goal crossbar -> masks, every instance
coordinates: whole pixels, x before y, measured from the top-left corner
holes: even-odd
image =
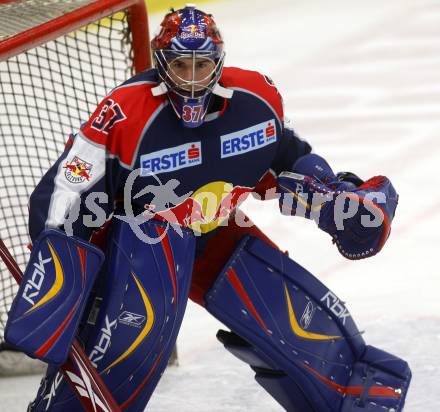
[[[146,16],[146,11],[145,0],[90,0],[88,1],[83,1],[84,5],[70,12],[48,20],[26,30],[13,35],[0,37],[0,61],[7,59],[55,39],[66,33],[76,30],[93,21],[95,21],[122,10],[129,8],[132,19],[137,22],[130,27],[132,33],[133,49],[134,54],[133,61],[135,71],[139,72],[151,66],[151,59],[150,54],[146,52],[149,43],[148,22]],[[16,1],[6,0],[0,0],[0,6],[5,7],[12,7]],[[3,12],[7,12],[6,8]]]

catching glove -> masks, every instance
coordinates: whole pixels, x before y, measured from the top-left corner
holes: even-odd
[[[278,178],[278,186],[280,193],[280,209],[283,214],[302,216],[315,221],[321,229],[330,234],[340,253],[348,259],[360,259],[375,255],[382,249],[390,233],[391,223],[394,216],[398,201],[398,196],[389,179],[383,176],[376,176],[364,182],[353,173],[341,173],[335,175],[326,161],[322,158],[314,154],[308,154],[298,159],[293,168],[294,172],[282,172]]]

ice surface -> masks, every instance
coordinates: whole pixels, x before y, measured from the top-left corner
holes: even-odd
[[[258,225],[295,259],[313,273],[345,301],[367,342],[406,359],[412,368],[413,378],[405,410],[411,412],[434,412],[440,408],[440,301],[440,276],[438,266],[440,218],[440,187],[438,183],[438,168],[440,160],[440,4],[437,0],[337,1],[277,0],[272,1],[234,0],[205,5],[204,9],[213,13],[226,38],[227,64],[259,70],[271,76],[285,98],[285,109],[299,134],[311,142],[316,152],[324,155],[335,170],[351,170],[366,178],[378,174],[389,175],[401,196],[390,240],[379,256],[354,263],[341,257],[327,235],[315,228],[313,222],[279,216],[276,203],[249,201],[245,208]],[[227,353],[214,337],[220,325],[200,308],[190,304],[179,339],[180,367],[167,370],[147,409],[153,412],[235,411],[274,412],[282,409],[254,382],[251,370]],[[0,411],[24,411],[37,386],[38,376],[0,380]],[[159,16],[152,16],[152,30],[159,23]]]

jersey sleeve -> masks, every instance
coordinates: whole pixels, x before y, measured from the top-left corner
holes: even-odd
[[[123,191],[123,179],[133,170],[137,151],[146,125],[163,104],[165,97],[153,97],[151,90],[157,83],[155,70],[148,70],[133,77],[111,91],[109,95],[103,99],[89,119],[82,127],[72,143],[43,177],[30,197],[29,229],[32,241],[44,228],[59,228],[88,241],[94,230],[100,227],[112,215],[115,203]]]
[[[306,141],[299,138],[293,129],[290,121],[284,117],[283,99],[272,79],[266,75],[257,72],[232,67],[224,68],[221,80],[221,83],[226,87],[240,90],[244,90],[251,93],[260,100],[264,101],[274,114],[279,124],[281,131],[281,135],[276,154],[271,165],[271,170],[277,175],[283,171],[291,171],[293,165],[298,158],[311,152],[311,147]],[[267,183],[267,178],[263,178]]]
[[[112,156],[110,149],[114,150],[117,145],[117,129],[118,117],[122,117],[112,109],[109,102],[115,103],[113,99],[106,98],[100,104],[89,120],[69,143],[60,157],[45,174],[31,195],[29,203],[29,231],[32,242],[42,230],[49,228],[60,228],[70,235],[74,235],[88,241],[94,229],[99,228],[112,213],[114,197],[117,191],[119,167],[117,156]]]
[[[292,167],[298,158],[311,152],[312,148],[308,142],[298,137],[293,128],[290,120],[284,118],[283,124],[282,133],[276,154],[271,166],[271,168],[275,173],[277,175],[284,171],[292,171]]]
[[[297,159],[311,152],[311,147],[308,142],[299,138],[291,126],[290,121],[288,120],[284,120],[280,138],[277,149],[269,170],[263,175],[258,183],[254,188],[254,192],[258,199],[265,200],[275,199],[279,197],[277,191],[278,189],[277,178],[280,173],[284,171],[293,171],[293,166]]]
[[[234,67],[224,67],[220,83],[225,87],[247,92],[253,95],[258,99],[264,102],[271,110],[279,123],[281,128],[282,120],[284,116],[283,109],[283,100],[277,88],[271,78],[256,71],[246,70]]]
[[[111,212],[110,208],[113,198],[113,182],[107,171],[105,148],[93,144],[80,132],[75,138],[71,147],[67,149],[43,177],[31,195],[29,203],[29,231],[32,242],[42,230],[49,228],[60,228],[68,234],[77,236],[87,240],[91,237],[92,231],[103,224]],[[100,218],[102,222],[96,227]],[[90,220],[84,217],[90,215]]]

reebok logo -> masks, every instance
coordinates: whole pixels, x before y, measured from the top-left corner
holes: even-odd
[[[302,315],[300,320],[300,324],[303,329],[307,329],[309,326],[313,318],[316,309],[311,301],[310,300],[307,304],[305,309]]]
[[[121,323],[130,326],[139,327],[143,324],[145,320],[145,316],[126,311],[125,311],[118,317],[119,323]]]

